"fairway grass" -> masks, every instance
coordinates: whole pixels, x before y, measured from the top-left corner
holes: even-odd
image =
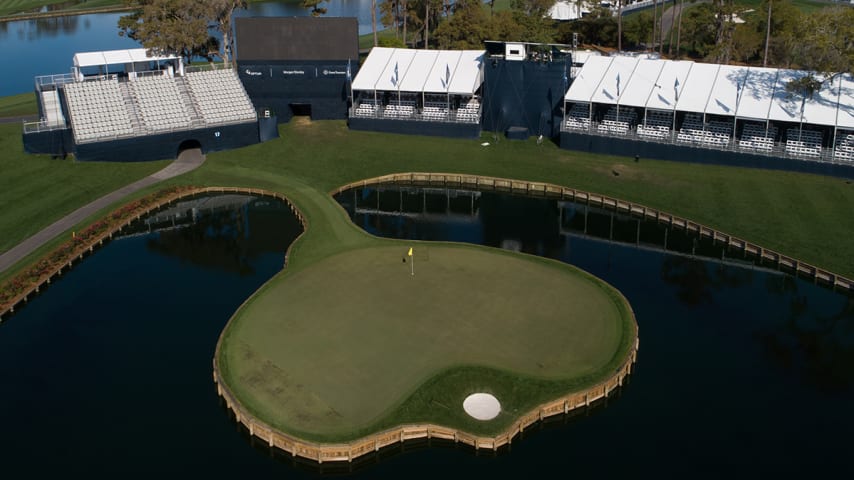
[[[256,417],[282,431],[321,441],[347,440],[398,424],[437,421],[450,427],[472,430],[478,433],[497,432],[534,406],[607,378],[625,361],[636,336],[634,320],[622,297],[605,283],[573,267],[554,261],[483,247],[438,243],[414,244],[415,276],[411,275],[412,262],[403,262],[409,244],[376,239],[375,246],[345,251],[300,270],[278,276],[238,312],[222,336],[218,361],[226,384]],[[476,391],[489,391],[502,402],[503,413],[491,421],[475,422],[463,412],[462,399]]]

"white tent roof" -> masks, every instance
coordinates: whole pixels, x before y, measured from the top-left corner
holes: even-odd
[[[831,84],[827,84],[810,99],[802,103],[801,94],[787,92],[786,84],[804,76],[809,72],[780,69],[722,65],[620,56],[609,57],[590,57],[582,67],[564,97],[566,102],[583,103],[615,104],[652,109],[711,114],[761,121],[767,120],[829,126],[854,130],[854,78],[851,74],[837,75]],[[617,77],[621,86],[617,95]]]
[[[702,113],[705,111],[720,65],[715,64],[695,63],[692,67],[685,81],[685,85],[680,93],[678,103],[677,101],[676,110],[689,112]]]
[[[374,90],[375,85],[381,73],[387,66],[388,62],[395,50],[394,48],[378,47],[374,47],[359,69],[357,74],[352,83],[352,90]]]
[[[373,90],[442,93],[473,95],[483,82],[483,59],[485,50],[467,50],[457,51],[401,49],[374,47],[359,70],[352,84],[352,90]]]
[[[429,52],[435,52],[437,56],[432,69],[429,73],[422,90],[427,93],[446,93],[449,89],[453,73],[456,72],[461,55],[461,51],[446,51],[432,50]]]
[[[840,90],[839,105],[837,116],[837,124],[839,128],[854,129],[854,77],[848,74],[840,76],[841,86]]]
[[[636,57],[622,56],[615,56],[610,66],[604,75],[591,100],[597,103],[616,103],[625,90],[635,68],[640,60]]]
[[[794,122],[799,122],[801,118],[800,105],[800,100],[797,100],[795,96],[786,91],[785,87],[788,82],[806,75],[806,72],[789,70],[780,70],[775,86],[770,109],[768,115],[768,119],[775,121]]]
[[[457,66],[457,70],[453,71],[448,93],[452,94],[469,95],[474,94],[483,82],[483,60],[486,52],[482,50],[464,50],[461,54],[459,62]]]
[[[740,99],[737,108],[736,116],[740,118],[756,119],[765,121],[768,116],[779,71],[778,69],[770,68],[750,67],[745,85],[741,93]]]
[[[641,107],[645,106],[650,95],[654,89],[657,89],[657,81],[660,73],[665,63],[660,61],[647,59],[641,59],[638,63],[631,78],[627,82],[625,89],[621,94],[620,103],[622,105]]]
[[[433,68],[439,51],[431,50],[416,50],[415,56],[409,66],[406,75],[400,83],[400,91],[421,92],[429,74]]]
[[[812,98],[806,100],[804,104],[803,118],[803,122],[819,125],[835,126],[837,119],[837,113],[839,94],[839,85],[837,81],[830,84],[824,84],[820,91],[815,92]],[[824,76],[816,76],[820,80],[824,80]]]
[[[138,49],[134,49],[76,53],[73,58],[73,62],[74,66],[80,68],[84,67],[108,65],[167,60],[179,59],[174,55],[159,55],[149,56],[143,47]]]
[[[734,116],[736,115],[737,100],[740,94],[739,90],[744,88],[746,79],[748,72],[748,68],[744,67],[725,65],[720,65],[717,76],[706,106],[705,113],[712,114]]]
[[[686,85],[686,81],[694,62],[688,61],[664,61],[662,69],[656,82],[658,87],[652,91],[646,104],[647,108],[672,111],[676,108],[677,99]]]
[[[585,63],[580,72],[573,81],[565,96],[565,101],[576,102],[590,102],[593,95],[597,87],[602,80],[605,73],[615,57],[597,56],[590,56]]]
[[[398,91],[407,73],[409,67],[416,54],[416,50],[404,49],[395,49],[385,68],[378,77],[374,85],[374,90],[389,91]]]

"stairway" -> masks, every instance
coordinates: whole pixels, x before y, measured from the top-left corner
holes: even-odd
[[[181,95],[181,99],[190,114],[191,124],[192,128],[200,128],[205,126],[205,122],[198,108],[190,90],[185,77],[181,76],[176,76],[175,81],[178,89]]]
[[[127,81],[119,81],[119,88],[122,94],[123,100],[131,121],[131,126],[136,134],[142,134],[149,133],[149,129],[144,124],[136,108],[136,103],[133,95],[130,90],[130,87]]]

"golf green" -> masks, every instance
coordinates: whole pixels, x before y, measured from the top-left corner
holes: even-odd
[[[474,387],[493,393],[502,404],[502,410],[522,414],[527,402],[546,401],[552,398],[537,399],[539,394],[554,395],[555,390],[516,392],[524,383],[514,383],[516,378],[547,384],[582,387],[607,378],[627,356],[636,334],[633,316],[623,297],[607,284],[569,265],[513,252],[466,245],[438,243],[406,244],[377,240],[377,246],[345,251],[293,272],[286,271],[264,287],[237,312],[221,337],[217,362],[226,385],[249,412],[275,429],[313,439],[347,439],[396,422],[415,422],[436,419],[430,409],[454,410],[450,418],[464,418],[462,402]],[[433,401],[405,405],[426,383],[434,386]],[[468,368],[485,373],[474,380],[464,374],[466,386],[456,386],[440,377],[455,377]],[[493,421],[504,424],[515,419],[503,414]]]

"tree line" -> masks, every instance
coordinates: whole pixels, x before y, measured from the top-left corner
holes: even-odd
[[[373,20],[374,45],[455,49],[481,49],[485,40],[571,44],[575,33],[582,43],[620,49],[652,51],[675,58],[685,57],[719,63],[738,63],[803,69],[822,73],[851,71],[854,64],[854,7],[838,6],[805,12],[794,6],[791,0],[763,0],[754,12],[748,12],[732,0],[714,0],[707,2],[676,0],[670,4],[681,7],[667,9],[656,0],[652,9],[636,13],[626,20],[606,8],[596,7],[581,19],[567,22],[554,21],[547,15],[555,0],[510,0],[510,9],[495,11],[494,0],[384,0],[372,0],[373,12],[380,11],[380,17]],[[229,61],[232,49],[231,19],[235,9],[246,8],[246,0],[125,0],[141,8],[119,20],[119,33],[136,39],[149,50],[179,54],[185,57]],[[326,13],[322,0],[301,0],[314,17]],[[381,39],[376,36],[378,22],[391,31]],[[666,32],[662,26],[668,15],[670,27]],[[735,23],[738,14],[744,17],[744,23]],[[618,0],[618,11],[625,0]]]

